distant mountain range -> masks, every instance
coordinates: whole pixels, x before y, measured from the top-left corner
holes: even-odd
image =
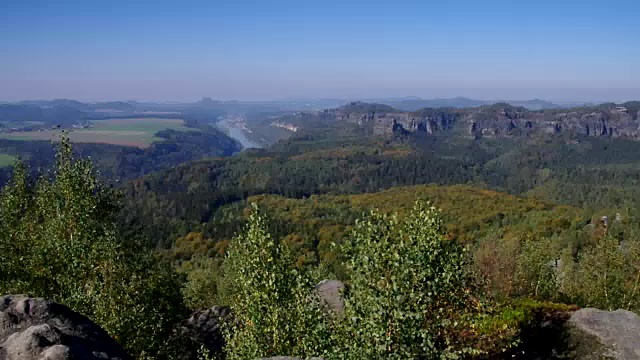
[[[463,97],[430,99],[424,99],[412,97],[407,98],[393,99],[375,99],[373,102],[386,104],[398,109],[406,111],[415,111],[422,108],[461,108],[476,107],[495,104],[496,103],[506,103],[511,105],[524,107],[530,110],[557,109],[576,105],[562,105],[539,99],[527,100],[492,100],[492,101],[472,99]]]
[[[270,103],[284,105],[292,108],[288,110],[313,110],[335,108],[347,103],[354,102],[359,102],[383,104],[388,105],[399,110],[408,111],[414,111],[424,108],[460,108],[477,107],[499,103],[505,103],[515,106],[525,107],[530,110],[559,109],[580,106],[592,106],[599,103],[587,102],[553,102],[541,99],[521,100],[506,100],[502,99],[490,100],[481,100],[462,97],[426,99],[414,96],[408,96],[397,98],[365,98],[343,99],[292,99],[275,101]]]
[[[355,101],[342,99],[297,99],[270,101],[221,101],[206,97],[194,103],[161,103],[128,101],[90,102],[82,102],[70,99],[36,100],[0,104],[0,122],[19,122],[30,121],[41,122],[48,126],[70,126],[81,121],[114,117],[148,116],[157,117],[172,117],[179,116],[189,120],[204,123],[211,123],[217,121],[218,117],[224,114],[270,113],[300,111],[315,111],[336,108]],[[432,99],[425,99],[411,96],[399,98],[367,99],[357,100],[357,102],[374,103],[388,106],[401,111],[410,112],[426,108],[448,108],[452,109],[473,108],[500,103],[504,103],[529,110],[565,109],[577,106],[595,105],[584,103],[566,103],[560,104],[538,99],[529,100],[493,101],[472,99],[463,97]]]

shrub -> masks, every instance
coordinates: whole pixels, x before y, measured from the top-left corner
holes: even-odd
[[[609,235],[599,239],[595,245],[582,251],[575,260],[568,257],[562,284],[562,291],[570,300],[581,306],[612,310],[620,308],[633,311],[640,312],[640,242],[635,239],[630,239],[622,243]]]
[[[552,299],[557,296],[558,289],[557,282],[557,272],[562,270],[559,269],[561,254],[553,240],[549,238],[535,239],[528,238],[523,241],[520,254],[516,256],[516,271],[515,278],[519,295],[529,296],[538,299]]]
[[[350,286],[345,301],[345,318],[337,335],[341,345],[338,351],[344,359],[433,359],[458,358],[474,352],[473,348],[464,345],[460,335],[471,328],[471,317],[477,304],[471,296],[468,277],[465,250],[443,236],[441,218],[433,207],[426,207],[418,203],[412,212],[401,220],[374,212],[364,220],[358,221],[349,241],[344,244],[343,252],[348,259],[347,264]]]
[[[236,321],[225,329],[226,351],[227,359],[251,359],[281,355],[305,357],[322,355],[330,347],[327,322],[316,297],[313,292],[314,284],[305,270],[294,266],[295,260],[288,248],[272,238],[268,232],[266,220],[254,206],[244,233],[231,241],[223,267],[223,273],[231,287],[226,291]]]
[[[442,235],[440,215],[434,209],[418,203],[412,212],[401,220],[374,212],[356,224],[349,239],[340,248],[346,261],[345,268],[348,279],[344,313],[340,316],[328,316],[318,302],[309,271],[294,265],[295,259],[287,247],[274,240],[267,231],[266,219],[254,207],[245,231],[231,242],[226,259],[222,267],[227,283],[232,286],[226,291],[237,320],[225,328],[226,354],[229,359],[251,359],[281,355],[302,357],[319,356],[329,359],[355,360],[366,359],[453,359],[482,354],[499,353],[512,346],[519,332],[517,326],[524,321],[521,312],[488,306],[472,296],[472,282],[468,270],[466,251],[455,242]],[[327,269],[317,269],[318,274]]]
[[[173,269],[157,260],[148,249],[139,244],[128,242],[118,236],[115,228],[114,217],[119,205],[118,194],[98,180],[89,161],[75,161],[72,157],[70,143],[64,138],[57,153],[57,164],[51,178],[41,177],[34,186],[29,182],[23,165],[16,166],[11,183],[3,189],[0,198],[0,250],[2,265],[0,273],[0,293],[21,293],[53,299],[87,316],[100,325],[134,355],[158,358],[171,357],[166,344],[171,343],[173,326],[185,315],[180,294],[181,283]]]

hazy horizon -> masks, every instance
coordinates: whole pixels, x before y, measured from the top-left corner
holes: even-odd
[[[482,101],[517,101],[540,100],[558,103],[591,103],[636,101],[640,100],[640,88],[636,89],[499,89],[492,89],[488,92],[484,89],[470,89],[450,90],[436,89],[422,93],[427,93],[421,96],[414,93],[384,96],[303,96],[289,96],[266,98],[218,98],[203,94],[201,96],[172,98],[125,98],[115,97],[101,98],[78,96],[74,97],[66,96],[54,96],[44,97],[0,99],[0,103],[14,103],[34,101],[73,100],[91,103],[115,101],[127,101],[157,103],[191,103],[199,101],[205,98],[210,98],[215,101],[262,102],[291,102],[337,100],[348,102],[354,101],[389,100],[407,99],[414,98],[424,100],[463,98]],[[487,93],[496,94],[495,96],[487,96]]]
[[[192,102],[206,96],[218,100],[263,101],[296,98],[366,99],[414,96],[427,99],[461,97],[483,100],[526,100],[616,102],[640,99],[640,44],[636,38],[640,31],[638,1],[553,1],[462,0],[432,3],[410,0],[379,3],[360,1],[249,1],[128,2],[119,0],[101,3],[81,1],[56,2],[7,0],[0,7],[0,46],[5,50],[0,58],[0,101],[67,98],[85,101],[131,100]]]

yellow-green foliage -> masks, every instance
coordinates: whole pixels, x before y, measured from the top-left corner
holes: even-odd
[[[321,262],[333,262],[338,256],[332,247],[331,243],[340,243],[357,218],[368,210],[377,209],[383,213],[397,212],[400,217],[409,212],[416,200],[430,201],[442,211],[447,236],[463,243],[471,243],[481,248],[484,239],[488,238],[517,250],[522,239],[546,237],[561,233],[583,222],[581,211],[572,207],[551,205],[529,198],[521,198],[498,192],[463,185],[449,186],[422,185],[418,186],[397,187],[381,192],[356,195],[313,195],[306,199],[290,199],[274,195],[263,195],[251,197],[248,201],[258,203],[270,216],[274,221],[281,223],[287,234],[294,234],[302,238],[308,248],[316,246]]]
[[[182,289],[182,293],[186,304],[189,308],[194,309],[210,308],[215,305],[223,304],[224,300],[221,294],[222,290],[221,281],[223,280],[220,269],[220,259],[203,256],[199,256],[189,261],[183,263],[179,270],[187,275],[187,281]]]
[[[416,200],[430,201],[441,210],[445,236],[470,247],[473,267],[478,283],[490,295],[503,300],[513,297],[531,297],[542,300],[560,300],[574,302],[579,305],[600,304],[607,307],[614,306],[634,308],[640,293],[637,273],[632,262],[620,262],[630,256],[628,251],[640,232],[633,230],[634,219],[626,215],[618,222],[609,211],[610,223],[608,230],[596,221],[601,214],[568,206],[548,204],[531,198],[523,198],[464,185],[448,186],[423,185],[392,188],[382,192],[354,195],[313,195],[305,199],[294,199],[273,195],[250,196],[249,201],[258,203],[270,219],[270,231],[293,252],[296,267],[322,265],[321,269],[343,280],[350,280],[343,265],[345,258],[336,245],[342,244],[354,226],[356,220],[371,209],[378,209],[382,214],[398,213],[399,218],[406,216]],[[606,234],[626,244],[620,251],[616,244],[604,248],[602,241]],[[175,250],[180,254],[193,253],[185,240],[188,236],[179,241]],[[214,255],[223,253],[226,244],[223,240],[207,252]],[[229,218],[247,216],[240,211],[244,205],[239,203],[237,209],[225,213]],[[589,268],[598,268],[602,274],[613,272],[604,279],[591,279],[595,273]],[[605,261],[598,260],[598,254],[608,249],[614,254]],[[610,286],[611,279],[621,279],[622,290]]]
[[[610,236],[606,236],[598,240],[596,244],[587,248],[580,253],[578,261],[569,256],[564,256],[565,265],[563,269],[564,275],[562,279],[560,290],[571,299],[581,305],[591,307],[596,307],[613,311],[619,308],[639,312],[640,308],[640,241],[634,236],[622,242]]]
[[[349,290],[345,297],[345,318],[338,326],[342,347],[339,352],[346,359],[453,359],[479,352],[460,338],[460,334],[468,328],[477,307],[469,286],[470,279],[466,270],[464,249],[455,242],[443,236],[441,230],[441,219],[435,208],[417,204],[412,211],[402,217],[381,215],[375,212],[358,222],[343,247],[343,253],[347,259],[346,265],[351,281]]]
[[[213,255],[209,254],[215,250],[215,243],[210,240],[212,239],[205,239],[203,233],[199,232],[191,232],[177,239],[172,250],[172,257],[176,260],[188,260],[197,255]]]
[[[267,229],[267,220],[254,208],[244,231],[231,242],[223,269],[224,275],[233,280],[229,301],[237,317],[225,327],[226,346],[225,353],[228,359],[252,359],[283,354],[302,357],[319,356],[328,359],[356,360],[363,359],[452,359],[503,351],[512,346],[519,326],[527,320],[528,313],[519,308],[502,310],[479,301],[470,282],[464,248],[441,233],[441,219],[435,209],[418,204],[414,210],[402,217],[382,215],[374,212],[358,221],[342,247],[351,281],[349,291],[345,293],[344,317],[336,317],[323,312],[313,291],[314,286],[307,268],[297,269],[288,247],[274,239]]]
[[[504,223],[508,224],[507,230],[520,231],[512,228],[522,224],[520,220],[529,220],[528,233],[532,235],[546,235],[567,228],[581,217],[579,210],[568,206],[555,206],[529,198],[522,198],[494,191],[486,190],[464,185],[449,186],[421,185],[394,188],[381,192],[357,195],[314,195],[305,200],[291,199],[273,195],[262,195],[249,198],[249,202],[256,202],[276,216],[298,224],[316,225],[320,224],[331,226],[326,215],[337,217],[343,212],[360,213],[376,208],[383,213],[397,212],[402,215],[411,209],[415,200],[428,200],[442,211],[447,231],[463,240],[470,240],[486,232],[493,224]]]
[[[224,276],[230,278],[229,302],[235,314],[235,322],[226,324],[224,333],[226,342],[225,352],[228,360],[246,360],[285,354],[293,356],[308,357],[323,354],[328,348],[328,328],[318,300],[313,291],[313,283],[304,269],[300,270],[293,266],[293,257],[287,247],[282,245],[269,234],[266,225],[266,219],[254,208],[244,232],[232,241],[228,250],[228,255],[223,265]]]

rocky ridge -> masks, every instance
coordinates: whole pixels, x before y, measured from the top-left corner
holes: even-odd
[[[368,129],[374,134],[407,133],[422,133],[428,135],[453,131],[473,137],[508,137],[528,135],[565,133],[577,136],[603,136],[640,139],[640,102],[631,102],[620,105],[605,104],[594,107],[535,111],[528,110],[523,107],[515,107],[508,104],[497,104],[475,108],[457,109],[450,108],[430,109],[422,109],[415,112],[403,112],[375,104],[353,103],[327,112],[335,116],[336,121],[352,123]]]

